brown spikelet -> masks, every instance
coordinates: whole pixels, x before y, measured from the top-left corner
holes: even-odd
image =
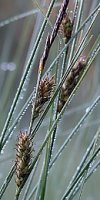
[[[32,143],[28,134],[26,133],[28,132],[21,132],[18,138],[18,140],[16,146],[16,152],[17,150],[16,155],[16,178],[15,180],[18,188],[20,188],[21,185],[26,174],[27,175],[29,173],[29,169],[31,161],[32,145]]]
[[[63,84],[61,89],[61,93],[59,102],[58,107],[58,112],[60,112],[68,98],[76,85],[77,84],[81,74],[86,66],[87,63],[85,59],[81,58],[80,59],[72,69],[68,76],[66,80]]]
[[[62,33],[65,41],[66,44],[71,37],[72,30],[73,26],[73,24],[70,18],[66,12],[63,17],[63,19],[59,29],[60,33]]]
[[[54,85],[55,80],[54,82],[54,77],[53,75],[50,79],[47,75],[43,80],[40,81],[38,92],[38,96],[36,102],[35,112],[35,116],[34,116],[35,118],[38,117],[38,116],[41,111],[42,106],[50,99]]]

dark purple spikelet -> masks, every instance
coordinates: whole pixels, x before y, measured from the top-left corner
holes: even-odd
[[[63,84],[61,89],[61,93],[58,105],[58,112],[60,112],[67,100],[73,90],[77,84],[81,75],[83,72],[86,66],[87,62],[86,60],[81,57],[77,63],[73,67],[71,71]]]
[[[17,150],[16,155],[16,177],[15,181],[17,185],[18,188],[20,188],[21,184],[22,184],[25,177],[29,172],[29,169],[31,161],[32,146],[32,142],[29,135],[28,136],[27,132],[21,132],[18,138],[18,140],[16,146],[16,152]]]
[[[48,34],[45,45],[44,51],[42,56],[40,60],[39,69],[40,74],[43,70],[46,62],[46,60],[47,60],[50,49],[51,44],[50,43],[50,35],[48,32]]]
[[[61,23],[64,15],[66,11],[69,1],[70,0],[63,0],[63,3],[61,4],[61,8],[60,8],[58,16],[56,21],[52,32],[50,36],[50,43],[52,44],[57,34]]]
[[[39,71],[41,74],[45,66],[45,64],[47,60],[50,50],[51,47],[55,39],[55,37],[56,37],[61,23],[64,15],[66,11],[67,5],[68,7],[69,0],[63,0],[63,2],[61,6],[61,8],[58,15],[57,19],[54,25],[54,27],[50,35],[48,32],[48,34],[45,45],[44,51],[42,56],[40,60],[39,67]]]

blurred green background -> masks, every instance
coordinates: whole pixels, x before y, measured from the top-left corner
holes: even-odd
[[[30,54],[35,42],[43,20],[43,15],[39,11],[34,1],[18,0],[0,0],[0,133],[3,127],[9,111],[18,86],[19,82],[24,70]],[[100,123],[100,106],[99,104],[91,115],[86,121],[84,125],[79,132],[73,139],[68,146],[64,151],[50,171],[48,179],[47,189],[46,194],[46,200],[56,200],[60,199],[68,184],[80,161],[97,130]],[[96,97],[100,94],[100,56],[98,55],[81,85],[77,93],[69,106],[66,111],[58,127],[58,131],[54,149],[53,156],[54,156],[69,134]],[[5,146],[4,154],[0,155],[0,186],[1,186],[15,159],[15,145],[17,136],[21,130],[25,130],[28,128],[31,111],[31,105],[27,112],[20,122],[13,135],[6,147]],[[39,49],[36,55],[31,73],[23,90],[21,94],[18,106],[14,113],[14,116],[11,123],[15,119],[24,103],[35,86],[36,81],[37,77],[37,72],[39,60],[44,48],[45,38],[48,31],[52,31],[48,24],[46,29]],[[82,200],[100,200],[100,170],[97,170],[87,182],[84,187],[82,195]],[[36,153],[42,142],[45,136],[48,126],[49,118],[49,114],[42,125],[34,142],[34,148]],[[93,1],[89,0],[85,0],[83,14],[83,21],[98,3],[98,0]],[[100,31],[100,27],[98,24],[100,19],[98,17],[91,32],[94,37],[90,44],[84,53],[84,56],[86,56]],[[15,182],[13,178],[2,199],[5,200],[14,199],[15,189]],[[8,19],[10,19],[14,16],[31,11],[35,13],[23,18],[4,26]],[[56,50],[57,48],[57,38],[50,54],[46,68],[47,68],[57,54]],[[59,0],[55,6],[51,15],[50,19],[53,25],[56,18],[58,12],[59,6],[62,1]],[[46,13],[50,0],[39,0],[40,4]],[[41,160],[38,171],[33,181],[32,189],[38,179],[42,163],[42,158]],[[70,0],[69,10],[73,12],[74,0]],[[77,195],[74,199],[78,199]]]

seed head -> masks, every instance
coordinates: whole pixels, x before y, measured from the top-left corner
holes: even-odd
[[[43,80],[40,81],[38,92],[38,96],[36,101],[35,114],[34,116],[35,118],[38,117],[39,113],[40,113],[43,106],[50,98],[53,90],[55,80],[53,75],[50,79],[47,75]]]
[[[16,155],[16,178],[15,180],[18,187],[18,189],[21,185],[23,181],[25,176],[29,173],[29,169],[31,161],[32,145],[32,143],[28,134],[26,133],[28,132],[21,132],[18,138],[18,140],[16,146],[16,152],[17,150]]]
[[[63,19],[59,29],[60,33],[62,33],[64,37],[65,41],[66,44],[68,41],[71,37],[72,30],[73,26],[72,22],[67,13],[65,13],[63,17]]]
[[[81,58],[80,58],[78,62],[77,62],[75,66],[73,66],[73,67],[67,78],[63,84],[61,89],[61,93],[59,102],[58,107],[58,112],[60,112],[65,103],[73,90],[77,83],[78,83],[79,79],[85,68],[87,63],[85,59]]]

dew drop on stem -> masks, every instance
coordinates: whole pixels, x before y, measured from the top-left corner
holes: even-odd
[[[86,113],[89,112],[90,108],[91,107],[87,107],[86,109]]]

